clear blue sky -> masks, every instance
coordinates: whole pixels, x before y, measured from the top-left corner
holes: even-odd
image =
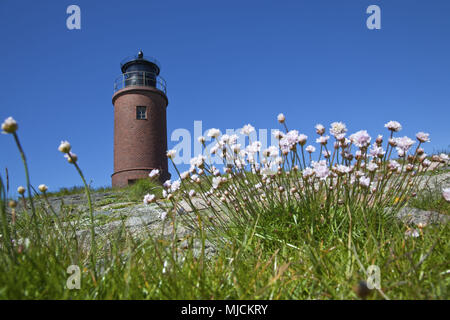
[[[162,64],[161,74],[168,82],[168,134],[179,127],[193,130],[193,120],[203,120],[203,128],[239,128],[248,122],[259,128],[277,128],[276,117],[280,111],[286,114],[289,126],[313,137],[313,126],[319,122],[327,126],[334,121],[344,121],[350,132],[366,128],[371,134],[385,133],[383,126],[388,120],[398,120],[405,129],[400,133],[412,136],[418,131],[430,132],[432,141],[426,147],[426,152],[449,147],[450,55],[450,0],[401,0],[391,1],[369,0],[215,1],[131,0],[123,1],[73,0],[46,1],[0,0],[0,121],[11,115],[19,122],[19,134],[29,160],[32,184],[46,183],[51,190],[82,184],[75,171],[57,150],[60,141],[66,139],[70,141],[88,180],[96,187],[110,185],[110,176],[113,171],[113,81],[120,74],[119,61],[141,49],[148,55],[156,57]],[[0,167],[3,178],[5,166],[9,169],[12,189],[25,182],[19,155],[11,136],[0,135]],[[380,5],[382,12],[382,30],[367,30],[365,9],[372,4]],[[81,7],[81,30],[67,30],[66,25],[66,9],[71,3]],[[177,143],[169,141],[169,148]]]

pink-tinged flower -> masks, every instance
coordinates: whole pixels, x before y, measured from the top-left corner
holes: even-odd
[[[325,128],[322,124],[318,124],[315,126],[316,132],[317,134],[321,135],[325,133]]]
[[[450,202],[450,188],[444,188],[442,192],[444,199],[448,202]]]
[[[315,152],[316,148],[314,146],[310,145],[306,147],[305,150],[310,153],[311,153]]]
[[[312,168],[308,167],[304,169],[302,173],[304,178],[307,178],[312,176],[313,174],[314,176],[314,170]]]
[[[428,159],[424,159],[422,162],[423,167],[429,167],[431,165],[431,161]]]
[[[375,143],[374,143],[369,151],[370,156],[375,157],[382,157],[385,153],[385,152],[382,147],[380,147]]]
[[[179,180],[177,180],[173,182],[170,188],[171,192],[175,192],[175,191],[179,190],[179,189],[181,186],[181,181]]]
[[[416,238],[420,236],[420,234],[418,230],[416,229],[408,229],[407,231],[406,229],[405,236],[407,237],[411,237]]]
[[[327,164],[325,160],[322,160],[317,162],[313,161],[312,164],[314,171],[315,175],[322,180],[324,180],[330,175],[330,171]]]
[[[331,156],[331,152],[327,150],[324,150],[322,153],[325,158],[330,158]]]
[[[355,144],[357,147],[362,148],[366,147],[370,144],[371,138],[369,134],[368,134],[366,130],[361,130],[353,134],[349,137],[353,144]]]
[[[330,137],[328,136],[320,136],[320,137],[316,139],[316,143],[323,144],[321,145],[326,145],[328,140],[329,140]]]
[[[373,162],[369,162],[369,163],[366,168],[367,168],[368,171],[372,172],[377,171],[375,170],[379,167],[378,166],[377,164]]]
[[[220,136],[221,133],[219,129],[213,128],[209,130],[207,134],[208,137],[216,138]]]
[[[388,165],[389,169],[393,171],[397,170],[402,166],[395,160],[390,160]]]
[[[174,159],[176,155],[176,150],[174,149],[170,150],[168,150],[167,153],[167,157],[171,159]]]
[[[222,177],[218,176],[220,177],[214,177],[212,180],[212,186],[214,189],[218,189],[219,187],[222,183],[223,182]]]
[[[279,123],[284,123],[285,121],[285,117],[283,113],[280,113],[277,117]]]
[[[252,125],[248,124],[246,125],[244,125],[243,129],[242,127],[241,133],[245,135],[250,135],[253,131],[254,133],[255,129]]]
[[[63,153],[69,153],[71,149],[71,146],[69,142],[67,141],[61,141],[60,146],[58,148],[59,151]]]
[[[160,173],[161,172],[157,169],[153,169],[149,174],[150,179],[151,178],[158,177]]]
[[[361,186],[365,187],[369,187],[370,185],[370,178],[362,176],[361,178],[360,176],[359,182]]]
[[[345,174],[350,172],[351,170],[351,168],[347,166],[343,165],[339,165],[341,164],[337,165],[336,164],[335,170],[340,174]]]
[[[345,134],[347,131],[346,125],[344,123],[340,122],[333,122],[331,125],[330,132],[333,136],[337,137],[338,135],[342,138]]]
[[[189,191],[189,196],[192,197],[196,196],[196,191],[192,189]]]
[[[147,205],[155,201],[155,195],[153,194],[147,194],[145,195],[143,200],[144,204],[148,204]]]
[[[415,142],[415,141],[406,136],[403,137],[395,138],[396,146],[397,151],[399,152],[399,150],[403,151],[404,154],[408,151]]]
[[[402,128],[401,124],[399,122],[395,121],[390,121],[384,125],[387,129],[393,132],[397,132],[401,130]]]
[[[430,142],[429,135],[429,133],[419,132],[416,135],[416,137],[419,141],[423,143],[428,142]]]
[[[3,131],[3,133],[9,133],[9,134],[13,133],[18,130],[18,126],[17,122],[11,117],[6,118],[2,124],[1,128]]]
[[[172,183],[171,180],[167,180],[163,183],[163,187],[167,189],[168,189],[170,188]]]

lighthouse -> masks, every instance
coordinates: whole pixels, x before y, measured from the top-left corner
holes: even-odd
[[[168,161],[166,156],[167,146],[167,134],[166,111],[168,101],[165,81],[160,75],[160,65],[155,59],[144,57],[144,53],[141,51],[135,56],[124,59],[121,63],[121,69],[122,75],[115,80],[112,101],[114,108],[114,172],[112,176],[112,187],[122,187],[132,184],[138,180],[147,178],[151,170],[156,169],[160,170],[160,180],[164,181],[170,178],[168,170]]]

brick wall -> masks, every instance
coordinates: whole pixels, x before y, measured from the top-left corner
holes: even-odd
[[[169,178],[168,169],[168,161],[166,156],[167,146],[167,138],[166,109],[168,102],[167,98],[163,92],[157,89],[150,87],[129,87],[118,91],[113,95],[114,115],[114,172],[112,176],[112,187],[122,187],[127,185],[129,181],[148,177],[148,173],[154,168],[158,169],[162,172],[161,179],[163,181]],[[136,106],[147,106],[147,120],[136,120]]]

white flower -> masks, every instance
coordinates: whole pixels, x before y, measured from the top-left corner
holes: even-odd
[[[280,113],[277,117],[279,123],[284,123],[285,121],[285,117],[283,113]]]
[[[174,149],[170,150],[168,150],[167,153],[167,157],[171,159],[174,159],[176,155],[176,150]]]
[[[210,137],[216,138],[220,136],[221,133],[219,129],[213,128],[209,130],[207,134]]]
[[[445,162],[449,161],[449,156],[446,154],[443,153],[439,155],[440,161]]]
[[[324,180],[330,175],[330,171],[325,160],[321,160],[317,162],[313,161],[312,164],[316,176],[322,180]]]
[[[253,131],[254,133],[255,129],[252,125],[248,124],[246,125],[244,125],[243,129],[242,127],[241,133],[245,135],[250,135]]]
[[[274,137],[278,140],[280,140],[282,137],[283,139],[284,133],[279,130],[273,130],[272,133]]]
[[[311,153],[315,152],[316,148],[314,146],[310,145],[306,147],[305,150],[310,153]]]
[[[339,135],[340,137],[341,139],[342,137],[341,135],[346,133],[347,131],[346,125],[344,123],[340,122],[334,122],[331,124],[330,133],[335,137]]]
[[[325,131],[325,127],[321,124],[317,124],[315,127],[316,131],[317,134],[322,135]]]
[[[241,150],[241,144],[233,144],[231,147],[232,151],[236,154],[238,154]]]
[[[444,199],[448,202],[450,202],[450,188],[444,188],[442,192]]]
[[[158,169],[154,169],[149,173],[149,177],[151,178],[159,176],[160,172]]]
[[[328,140],[329,140],[330,137],[328,136],[320,136],[320,137],[316,139],[316,143],[323,144],[321,145],[326,145]]]
[[[302,173],[304,178],[307,178],[313,175],[314,174],[314,170],[312,168],[308,167],[304,169]]]
[[[201,168],[203,165],[206,159],[206,157],[201,154],[197,155],[199,156],[193,158],[190,160],[190,164],[192,167],[196,167]]]
[[[38,187],[39,190],[43,193],[45,193],[48,189],[48,187],[44,184],[40,184]]]
[[[181,184],[181,181],[179,180],[177,180],[173,182],[170,188],[171,190],[171,192],[175,192],[176,191],[180,188]]]
[[[371,162],[367,165],[367,170],[371,172],[374,172],[378,167],[378,165],[376,164],[377,163]]]
[[[361,178],[360,176],[359,182],[361,186],[365,187],[369,187],[370,185],[370,178],[362,176]]]
[[[189,173],[190,175],[189,171],[185,171],[181,173],[180,176],[181,180],[184,180],[189,177]]]
[[[147,205],[155,201],[155,195],[153,194],[147,194],[145,195],[143,200],[144,204],[148,204]]]
[[[192,189],[189,191],[189,196],[192,197],[194,197],[196,195],[196,191]]]
[[[340,164],[336,166],[336,171],[341,174],[345,174],[350,172],[351,170],[351,168],[347,166],[343,165],[340,165]]]
[[[325,158],[329,158],[331,155],[330,151],[326,150],[325,149],[322,153]]]
[[[361,148],[366,147],[370,144],[371,138],[369,134],[368,134],[366,130],[361,130],[353,134],[349,137],[352,143],[356,145],[357,147]]]
[[[304,145],[306,144],[308,136],[304,134],[300,134],[298,137],[298,143],[303,146]]]
[[[18,129],[18,125],[16,121],[11,117],[6,118],[2,124],[1,128],[3,131],[3,133],[13,133]]]
[[[67,141],[61,141],[61,143],[58,148],[59,151],[63,153],[67,153],[70,152],[71,148],[71,146],[69,142]]]
[[[420,236],[420,234],[418,230],[416,229],[409,229],[405,232],[405,236],[409,237],[413,237],[416,238]]]
[[[390,160],[388,165],[389,169],[394,171],[399,169],[402,166],[395,160]]]
[[[419,132],[416,135],[416,137],[419,141],[423,143],[428,142],[430,142],[429,135],[429,133]]]
[[[277,148],[274,146],[270,146],[270,147],[266,149],[263,151],[263,155],[266,157],[274,157],[278,156],[279,153],[278,148]]]
[[[166,216],[167,216],[167,212],[166,211],[162,211],[164,212],[161,212],[159,217],[161,220],[165,220]],[[163,271],[164,271],[166,266],[166,262],[164,263],[164,267]]]
[[[395,121],[390,121],[384,125],[387,129],[391,131],[396,132],[400,131],[402,128],[401,124],[399,122]]]
[[[215,189],[217,189],[220,185],[222,183],[222,179],[219,175],[218,177],[214,177],[212,180],[212,187]]]
[[[163,183],[163,187],[167,189],[168,189],[170,188],[172,183],[171,184],[171,180],[167,180]]]
[[[429,167],[431,165],[431,161],[428,159],[424,159],[422,163],[423,167]]]
[[[369,151],[370,156],[375,157],[379,156],[383,156],[385,153],[385,152],[382,147],[378,147],[376,143],[374,143]]]
[[[415,141],[406,136],[403,137],[395,138],[396,146],[396,148],[400,155],[400,152],[401,154],[403,150],[403,155],[407,152],[415,142]]]

